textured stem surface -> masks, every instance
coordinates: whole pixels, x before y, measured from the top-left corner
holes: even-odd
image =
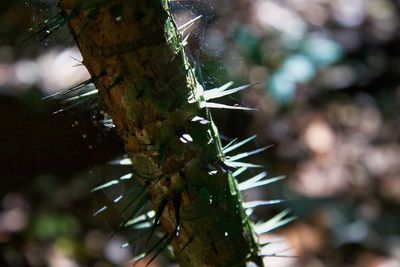
[[[124,142],[126,151],[132,161],[133,172],[136,179],[147,188],[153,208],[156,210],[165,205],[160,222],[163,231],[170,234],[174,253],[181,266],[262,266],[262,261],[258,254],[258,244],[251,225],[244,211],[240,194],[236,182],[223,163],[224,158],[218,133],[206,108],[200,108],[204,102],[203,89],[197,80],[185,54],[177,28],[168,9],[167,0],[60,0],[60,6],[67,17],[71,17],[69,27],[83,55],[83,62],[89,71],[120,136]],[[204,117],[209,123],[193,121],[194,116]]]

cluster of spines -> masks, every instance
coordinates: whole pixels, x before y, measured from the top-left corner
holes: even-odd
[[[150,182],[140,186],[133,188],[113,199],[111,204],[118,205],[124,202],[123,199],[130,199],[121,210],[122,217],[129,212],[112,236],[127,228],[141,232],[120,247],[124,248],[148,234],[146,245],[150,240],[158,227],[167,203],[167,197],[163,198],[156,210],[150,210],[140,214],[148,205],[150,198],[147,192]],[[222,151],[224,156],[219,163],[223,169],[230,172],[235,179],[250,168],[260,168],[264,166],[240,161],[245,158],[265,151],[268,147],[258,149],[233,155],[229,154],[254,140],[257,136],[253,136],[241,141],[233,140],[223,147]],[[203,91],[200,100],[193,96],[189,96],[188,102],[199,101],[200,108],[208,109],[256,110],[253,108],[223,104],[210,101],[223,97],[231,95],[249,88],[256,84],[250,84],[238,87],[232,89],[233,81],[216,88]],[[45,100],[57,97],[63,97],[63,102],[70,105],[56,112],[58,112],[84,104],[99,93],[92,85],[98,77],[93,77],[66,90],[44,97]],[[176,226],[172,233],[166,233],[149,249],[135,257],[131,262],[137,262],[154,252],[153,256],[147,265],[151,263],[159,253],[169,246],[174,237],[179,234],[181,195],[177,191],[173,198]],[[61,13],[51,19],[45,21],[33,29],[34,35],[47,36],[67,23],[76,16],[78,12],[73,12],[67,17]],[[288,216],[289,210],[284,210],[269,220],[254,224],[254,232],[259,235],[267,233],[292,221],[294,217]],[[262,172],[238,184],[239,191],[243,191],[277,182],[286,177],[280,176],[266,179],[268,173]],[[271,205],[285,202],[281,199],[274,200],[261,200],[245,202],[242,205],[249,217],[253,210],[260,206]],[[118,178],[107,182],[96,187],[91,191],[94,192],[107,189],[118,184],[123,184],[139,174],[129,173]],[[190,33],[183,36],[194,24],[200,20],[202,16],[198,16],[178,28],[182,39],[181,48],[185,48]],[[189,121],[205,125],[210,124],[211,118],[196,116]],[[187,133],[181,133],[177,138],[184,144],[193,142],[191,135]],[[114,164],[131,165],[130,159],[127,158],[113,162]],[[94,216],[102,213],[107,210],[109,206],[103,206],[94,212]],[[104,124],[108,127],[114,127],[111,119],[105,119]],[[182,249],[183,250],[189,245],[193,238],[192,236]],[[215,170],[211,170],[207,173],[211,176],[215,174]],[[271,254],[262,254],[259,256],[276,256]],[[96,11],[95,7],[92,13]]]
[[[146,208],[147,204],[150,199],[146,191],[149,184],[146,184],[134,194],[129,196],[130,202],[123,207],[121,213],[123,214],[130,210],[130,213],[122,223],[113,235],[127,228],[137,230],[139,233],[129,241],[122,245],[123,248],[127,247],[136,241],[141,238],[146,238],[146,244],[149,243],[150,239],[158,228],[162,214],[165,210],[168,198],[164,197],[156,210],[151,210],[138,214],[142,210]],[[173,198],[175,213],[176,227],[173,233],[165,234],[151,247],[144,252],[137,256],[132,261],[134,262],[142,259],[154,252],[155,253],[148,264],[162,251],[167,247],[176,235],[179,235],[180,213],[180,208],[181,202],[180,195],[178,192]],[[294,220],[296,218],[288,216],[289,210],[284,210],[272,218],[264,222],[259,222],[254,225],[254,230],[256,234],[261,235],[272,231]],[[267,172],[262,172],[238,184],[239,191],[243,191],[254,188],[271,184],[284,179],[284,175],[267,179]],[[256,207],[281,203],[285,200],[277,199],[279,200],[264,200],[244,202],[242,205],[245,210],[247,215],[250,216]],[[130,173],[105,183],[96,187],[91,191],[95,192],[101,190],[105,190],[111,187],[125,182],[135,177],[135,173]],[[231,152],[254,139],[254,136],[240,142],[234,142],[229,145],[225,146],[226,151]],[[255,166],[247,162],[247,166],[235,167],[231,174],[236,178],[241,174],[247,170]],[[125,159],[118,161],[112,163],[127,165],[131,164],[130,159]],[[113,204],[117,204],[125,196],[124,194],[114,199]],[[106,210],[107,206],[103,206],[93,214],[97,215]],[[275,256],[271,254],[264,254],[261,256]],[[247,153],[252,155],[254,151]],[[209,175],[213,175],[211,170]],[[260,152],[264,150],[257,150]],[[182,250],[186,247],[185,245]]]

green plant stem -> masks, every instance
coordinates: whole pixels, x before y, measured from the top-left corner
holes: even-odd
[[[71,31],[81,51],[84,63],[95,82],[102,100],[113,120],[119,135],[124,142],[126,151],[131,159],[135,177],[143,184],[149,184],[148,190],[153,208],[157,210],[161,203],[166,203],[160,221],[162,230],[170,235],[174,253],[181,266],[248,266],[251,261],[256,266],[263,266],[262,259],[258,255],[259,249],[255,234],[242,206],[242,199],[235,180],[221,163],[224,159],[218,132],[207,109],[199,107],[204,100],[203,89],[198,82],[185,54],[177,28],[168,9],[167,0],[60,0],[59,4],[66,16],[76,11],[76,16],[68,22]],[[209,120],[210,124],[201,124],[190,120],[195,116],[201,116]]]

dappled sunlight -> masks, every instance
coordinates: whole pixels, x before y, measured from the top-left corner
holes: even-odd
[[[277,199],[276,204],[247,210],[253,219],[263,222],[287,208],[298,219],[283,227],[261,235],[262,252],[267,267],[400,267],[400,120],[400,54],[399,49],[400,3],[394,0],[234,0],[228,1],[188,0],[172,2],[171,7],[179,26],[202,15],[202,19],[196,20],[181,35],[188,40],[186,50],[205,91],[233,81],[235,88],[252,83],[251,88],[230,95],[223,100],[234,107],[258,111],[212,111],[225,144],[238,137],[241,141],[256,133],[258,139],[249,141],[244,148],[250,151],[273,145],[248,161],[264,166],[238,178],[238,183],[245,189],[244,176],[256,178],[260,173],[269,179],[278,177],[279,183],[248,189],[244,194],[244,202]],[[115,189],[89,193],[99,182],[120,177],[126,173],[115,173],[110,162],[131,165],[130,160],[115,158],[122,150],[122,145],[110,140],[116,136],[113,122],[100,106],[93,107],[95,91],[79,100],[76,106],[67,101],[45,101],[41,98],[78,85],[73,91],[93,89],[78,48],[73,46],[67,29],[29,38],[28,28],[57,11],[56,1],[32,1],[28,3],[8,0],[1,4],[0,47],[0,92],[3,110],[1,145],[2,158],[9,166],[1,173],[4,185],[0,195],[0,266],[20,267],[25,266],[83,267],[146,266],[152,255],[134,264],[131,259],[142,252],[143,240],[125,247],[136,233],[118,233],[110,238],[121,215],[111,208],[102,215],[104,204],[120,200],[122,186]],[[150,266],[171,266],[169,251],[168,256],[157,258]],[[193,143],[194,136],[182,131],[177,140],[180,144]],[[208,98],[219,97],[218,91],[208,92]],[[28,144],[40,144],[42,150]],[[67,97],[73,97],[75,92],[67,92]],[[209,123],[201,117],[198,122]],[[227,166],[227,172],[236,169]],[[286,180],[279,177],[286,174]]]
[[[79,83],[83,80],[88,79],[89,75],[81,62],[81,57],[77,48],[68,48],[66,49],[52,49],[34,59],[21,59],[12,64],[3,64],[0,68],[0,87],[4,88],[11,87],[19,88],[25,91],[34,86],[38,86],[43,90],[45,94],[51,94],[73,86]]]

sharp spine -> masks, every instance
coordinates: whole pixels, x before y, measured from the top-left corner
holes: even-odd
[[[178,31],[182,34],[183,33],[188,29],[195,23],[201,19],[202,17],[202,15],[200,15],[191,20],[178,27]]]
[[[239,189],[240,191],[244,191],[249,189],[258,187],[266,185],[282,180],[286,178],[286,176],[278,176],[273,178],[272,178],[261,181],[251,181],[249,180],[239,184]]]
[[[207,89],[204,93],[204,97],[206,101],[212,99],[214,99],[222,97],[236,93],[240,91],[245,90],[257,84],[258,83],[254,83],[250,84],[238,87],[228,90],[225,89],[221,87],[219,88],[208,90]],[[226,85],[230,85],[229,83]]]
[[[225,159],[228,161],[234,162],[234,161],[251,156],[262,152],[271,147],[272,146],[267,146],[265,147],[251,151],[238,154],[234,156],[228,157]]]
[[[61,96],[72,92],[80,89],[92,83],[97,79],[95,78],[91,78],[89,79],[84,81],[77,85],[65,90],[49,95],[42,98],[44,100],[52,98],[57,96]]]
[[[273,200],[263,201],[259,200],[255,201],[251,201],[243,203],[243,207],[246,209],[252,209],[261,206],[266,206],[270,205],[279,204],[285,202],[286,202],[286,200],[278,199],[277,200]]]
[[[246,107],[238,106],[234,106],[222,104],[218,103],[208,102],[203,101],[200,105],[200,108],[207,108],[224,109],[240,110],[247,111],[255,111],[259,109]]]
[[[246,144],[256,139],[257,136],[255,135],[252,136],[240,142],[233,145],[227,147],[223,149],[223,152],[226,154]]]

